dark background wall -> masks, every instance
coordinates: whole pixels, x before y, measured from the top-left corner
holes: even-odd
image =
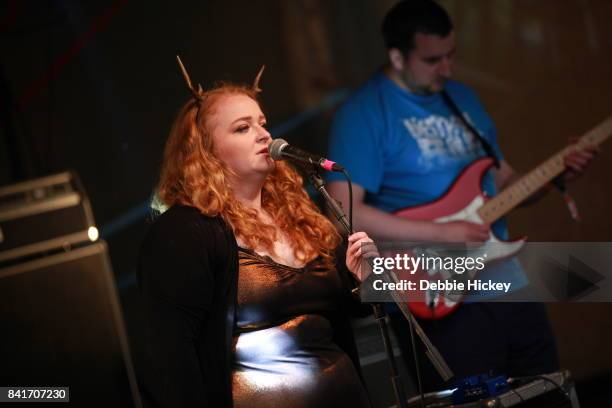
[[[378,30],[380,20],[393,1],[344,0],[246,1],[172,1],[4,1],[0,6],[0,185],[68,169],[78,171],[90,196],[98,225],[108,241],[136,360],[140,357],[140,326],[133,275],[140,241],[146,231],[145,208],[158,174],[163,144],[176,111],[189,98],[173,56],[180,53],[193,78],[205,87],[220,78],[250,83],[262,63],[267,66],[261,85],[263,105],[273,130],[295,144],[324,154],[330,118],[336,102],[385,62],[385,54]],[[612,26],[612,2],[605,0],[469,0],[446,0],[441,2],[454,18],[457,35],[456,77],[476,88],[498,126],[500,142],[507,159],[517,170],[528,170],[566,143],[567,139],[585,132],[612,112]],[[510,215],[511,232],[539,241],[610,241],[612,223],[606,210],[611,199],[612,145],[608,145],[585,177],[571,188],[585,220],[573,224],[561,199],[554,193],[535,206]],[[559,339],[562,363],[583,380],[611,372],[612,304],[591,304],[550,304],[551,318]]]

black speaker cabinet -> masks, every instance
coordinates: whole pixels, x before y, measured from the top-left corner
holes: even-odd
[[[81,407],[141,407],[140,400],[130,356],[127,338],[105,243],[99,242],[73,250],[0,269],[0,386],[69,386],[70,406]]]
[[[88,198],[77,175],[71,172],[64,172],[40,178],[0,187],[0,263],[30,256],[34,254],[44,254],[52,252],[58,248],[73,246],[88,241],[94,241],[98,238],[93,215]]]

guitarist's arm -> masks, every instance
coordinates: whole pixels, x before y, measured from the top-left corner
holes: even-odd
[[[588,146],[582,149],[577,147],[565,156],[565,161],[566,171],[561,175],[564,181],[571,181],[580,177],[600,150],[598,146]],[[499,191],[504,189],[519,179],[522,175],[514,170],[505,160],[501,160],[499,169],[494,169],[494,176],[496,185]],[[532,204],[540,200],[550,189],[550,185],[539,190],[521,204],[523,206]]]
[[[450,222],[441,224],[429,221],[411,220],[391,214],[385,212],[365,203],[365,189],[354,182],[353,187],[353,203],[354,229],[366,232],[377,239],[403,241],[455,242],[483,242],[487,240],[489,235],[488,226],[461,221]],[[344,181],[333,181],[328,184],[328,190],[331,196],[341,202],[344,210],[348,213],[349,203],[348,184]]]

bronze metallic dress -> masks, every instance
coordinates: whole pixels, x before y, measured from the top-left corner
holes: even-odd
[[[237,303],[237,328],[234,334],[235,362],[232,378],[234,406],[238,408],[279,407],[370,407],[365,389],[351,360],[332,340],[333,330],[325,314],[336,309],[338,300],[341,296],[342,286],[338,273],[321,267],[314,261],[301,268],[294,268],[277,263],[268,257],[260,255],[250,250],[239,248],[240,261]]]

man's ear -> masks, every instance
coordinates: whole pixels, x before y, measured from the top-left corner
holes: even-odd
[[[396,48],[390,48],[388,51],[388,55],[391,66],[394,70],[398,71],[402,71],[404,68],[405,62],[404,64],[405,59],[404,56],[400,50]]]

